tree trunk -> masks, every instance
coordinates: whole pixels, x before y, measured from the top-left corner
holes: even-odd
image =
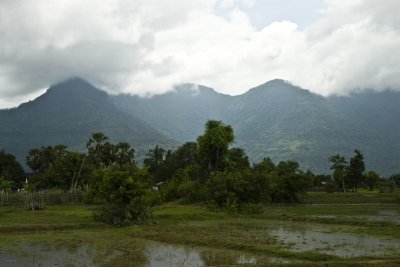
[[[79,181],[79,178],[81,174],[81,172],[83,168],[85,162],[86,156],[86,155],[85,153],[79,170],[77,176],[75,180],[75,182],[73,186],[73,189],[76,189],[78,185]]]

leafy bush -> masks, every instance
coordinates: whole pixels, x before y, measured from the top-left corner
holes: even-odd
[[[174,200],[179,198],[185,201],[190,203],[204,200],[206,195],[206,189],[202,183],[198,180],[192,178],[192,172],[193,170],[190,165],[189,167],[178,169],[175,173],[172,179],[167,182],[162,188],[162,193],[165,199],[168,201]]]
[[[160,205],[164,202],[164,198],[161,192],[160,191],[156,191],[152,189],[151,189],[147,191],[143,199],[145,205],[149,207]]]
[[[245,204],[240,207],[240,212],[244,214],[261,214],[264,212],[265,208],[264,204],[260,203],[248,203],[250,204]]]
[[[327,185],[326,183],[325,190],[327,193],[334,193],[336,191],[337,187],[334,183],[328,183]]]
[[[219,172],[211,178],[207,185],[207,192],[208,196],[207,198],[210,204],[219,207],[224,208],[232,212],[241,212],[251,208],[255,205],[262,203],[268,203],[270,199],[268,192],[269,188],[267,182],[263,181],[266,178],[250,172]]]
[[[306,173],[301,172],[299,168],[299,164],[295,161],[281,161],[276,167],[276,169],[268,174],[270,178],[271,188],[272,186],[271,194],[271,198],[273,202],[278,203],[286,202],[291,203],[301,202],[303,197],[308,189],[312,187],[313,181],[313,177]]]
[[[94,211],[94,216],[95,220],[119,227],[131,224],[133,222],[140,222],[145,221],[152,217],[151,211],[149,207],[145,206],[141,203],[131,202],[127,205],[122,206],[114,204],[110,204],[108,203],[100,207]]]
[[[185,201],[190,203],[204,200],[205,192],[205,188],[200,185],[197,181],[191,180],[184,180],[178,187],[178,195]]]
[[[167,182],[166,183],[161,189],[161,192],[165,200],[170,201],[177,200],[175,199],[179,198],[178,189],[181,182],[180,180],[175,177],[172,178],[172,179]]]
[[[102,205],[93,215],[96,220],[117,226],[121,226],[149,219],[151,216],[150,209],[146,202],[146,195],[150,189],[150,185],[144,181],[146,181],[146,173],[135,167],[126,168],[126,169],[118,167],[111,167],[97,171],[96,178],[98,179],[92,191],[93,200],[101,201]]]

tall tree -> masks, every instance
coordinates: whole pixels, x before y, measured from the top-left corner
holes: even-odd
[[[373,171],[369,171],[364,174],[364,181],[365,183],[368,187],[369,191],[372,191],[376,186],[380,179],[379,175],[375,172]]]
[[[150,149],[146,156],[148,156],[144,159],[144,163],[147,167],[148,166],[156,168],[161,165],[165,158],[165,149],[156,145],[157,146],[153,149]]]
[[[276,167],[272,160],[268,157],[267,158],[263,158],[263,160],[259,163],[254,164],[253,168],[254,170],[255,171],[261,173],[270,173],[275,170],[275,166]]]
[[[88,157],[90,161],[98,167],[106,167],[110,165],[113,161],[114,151],[115,149],[113,145],[108,142],[108,137],[104,135],[104,134],[100,132],[97,132],[92,134],[91,138],[87,142],[86,146],[88,150]]]
[[[363,173],[365,170],[365,166],[363,154],[358,150],[354,150],[355,155],[350,159],[348,171],[349,169],[348,175],[353,187],[353,191],[357,191],[358,187],[358,185],[362,182],[363,178]]]
[[[227,159],[228,154],[229,150],[229,146],[234,140],[234,133],[232,128],[230,125],[226,125],[220,121],[212,120],[208,120],[205,125],[205,131],[203,135],[198,137],[198,143],[199,155],[203,163],[206,167],[210,175],[221,168]]]
[[[153,179],[154,183],[155,182],[165,181],[170,175],[168,168],[165,163],[166,161],[166,150],[161,147],[157,145],[154,149],[150,149],[146,156],[144,160],[144,165],[147,167],[150,174]],[[168,158],[172,157],[171,156],[171,152],[168,152]]]
[[[27,161],[27,165],[36,173],[43,172],[50,167],[60,158],[64,157],[68,153],[67,146],[63,145],[56,145],[55,147],[51,146],[36,148],[30,150],[26,159]]]
[[[282,161],[277,164],[275,171],[275,179],[273,179],[273,186],[274,190],[272,193],[272,200],[276,202],[297,202],[301,201],[301,198],[312,185],[313,183],[313,179],[310,173],[303,173],[300,169],[299,163],[295,161],[289,161]]]
[[[198,161],[198,156],[197,149],[198,151],[198,146],[196,142],[186,142],[186,143],[179,147],[174,151],[171,153],[170,157],[167,157],[166,160],[168,165],[171,169],[175,170],[186,167],[186,166],[196,164]]]
[[[334,171],[333,173],[333,177],[335,182],[338,187],[339,189],[340,187],[344,193],[346,190],[346,167],[348,163],[347,162],[344,157],[338,154],[337,154],[330,157],[329,160],[332,164],[330,168],[330,169]]]
[[[126,142],[121,142],[116,145],[115,146],[115,157],[116,163],[120,165],[121,166],[128,164],[135,164],[134,155],[135,150]]]
[[[88,174],[92,169],[92,167],[85,163],[86,158],[86,154],[77,153],[68,151],[66,145],[57,145],[55,146],[50,146],[32,149],[29,152],[27,159],[27,165],[33,170],[34,174],[29,183],[32,188],[39,189],[59,188],[60,189],[70,189],[80,187],[86,182]]]
[[[108,137],[104,135],[104,134],[100,132],[95,132],[97,133],[93,133],[91,137],[88,141],[86,146],[89,149],[97,151],[101,150],[101,148],[108,139]]]
[[[388,179],[393,182],[394,187],[399,188],[400,188],[400,173],[398,173],[391,175]]]
[[[13,155],[8,153],[3,150],[0,150],[0,177],[3,190],[7,188],[14,190],[18,188],[22,188],[24,181],[24,170],[20,164]]]
[[[250,165],[248,157],[243,149],[239,148],[230,148],[228,152],[228,161],[227,168],[231,170],[244,171],[249,169]]]

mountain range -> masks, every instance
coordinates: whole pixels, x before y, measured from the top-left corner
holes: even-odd
[[[272,80],[237,96],[224,95],[204,86],[189,84],[183,84],[164,94],[151,97],[143,97],[128,95],[109,95],[79,78],[73,78],[52,86],[41,97],[12,109],[0,110],[0,148],[14,154],[21,163],[25,163],[25,158],[29,149],[45,145],[66,144],[71,150],[83,150],[92,132],[104,132],[113,142],[127,141],[133,145],[140,159],[152,147],[160,145],[166,148],[174,148],[187,141],[195,140],[203,131],[204,123],[209,119],[217,119],[233,126],[236,138],[235,146],[243,147],[252,161],[257,162],[266,156],[276,161],[291,159],[299,161],[303,169],[310,169],[316,172],[329,172],[329,156],[338,153],[350,158],[355,148],[361,150],[365,157],[367,169],[376,171],[383,175],[400,172],[400,93],[392,91],[377,92],[365,91],[347,96],[322,97],[282,80]]]

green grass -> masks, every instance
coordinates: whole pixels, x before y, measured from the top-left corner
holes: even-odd
[[[42,210],[31,211],[25,207],[2,207],[0,210],[0,233],[13,232],[20,231],[24,232],[37,231],[60,230],[86,228],[95,228],[103,225],[94,221],[92,215],[92,206],[61,205],[59,206],[49,206]]]
[[[382,216],[382,209],[400,213],[400,205],[395,204],[398,194],[382,194],[375,192],[361,192],[357,193],[337,193],[333,194],[319,193],[311,193],[307,198],[310,204],[296,205],[269,205],[261,215],[245,215],[233,214],[221,211],[211,211],[199,205],[185,205],[177,203],[169,203],[154,209],[154,220],[148,223],[121,228],[115,228],[94,221],[92,216],[93,206],[83,205],[70,205],[50,206],[38,211],[31,211],[23,207],[0,207],[0,250],[17,252],[21,250],[21,244],[43,244],[53,247],[61,247],[75,250],[83,245],[93,247],[96,252],[94,263],[104,266],[125,266],[135,262],[146,263],[146,258],[143,253],[149,240],[170,244],[187,246],[221,255],[231,255],[235,250],[253,255],[266,264],[270,258],[284,259],[289,261],[289,266],[362,266],[379,265],[395,266],[400,264],[400,255],[366,256],[346,259],[323,252],[311,251],[293,251],[291,246],[268,234],[268,230],[279,224],[286,228],[301,231],[301,229],[326,229],[327,233],[342,233],[388,239],[400,242],[400,223],[393,221],[368,221],[366,216]],[[216,265],[224,263],[221,259],[211,257],[210,263]],[[366,204],[359,203],[363,199],[370,199]],[[224,260],[231,257],[225,256]]]
[[[374,191],[370,191],[362,189],[357,192],[348,192],[344,193],[340,192],[331,193],[319,192],[309,192],[305,199],[305,203],[312,204],[378,204],[400,204],[400,191],[392,193],[380,193],[376,190]]]

